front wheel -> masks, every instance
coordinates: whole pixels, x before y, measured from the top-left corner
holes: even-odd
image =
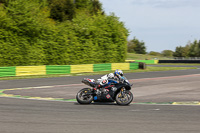
[[[128,105],[132,102],[133,98],[133,95],[130,91],[126,90],[122,96],[122,94],[120,91],[116,96],[116,103],[119,105]]]
[[[82,89],[77,93],[76,98],[78,103],[83,104],[90,104],[93,100],[93,95],[91,93],[91,89],[89,88],[86,88]]]

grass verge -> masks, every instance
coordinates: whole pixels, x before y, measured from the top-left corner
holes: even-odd
[[[198,63],[159,63],[154,65],[173,65],[186,66],[200,66],[200,64]]]
[[[157,59],[160,60],[158,59],[167,60],[171,60],[171,58],[169,58],[161,56],[156,56],[145,54],[141,54],[127,53],[127,56],[126,60],[147,60],[145,59],[152,60]]]
[[[8,77],[1,77],[0,80],[9,80],[24,79],[42,78],[60,77],[74,76],[95,75],[101,75],[113,72],[114,71],[105,71],[101,72],[97,72],[89,73],[85,73],[69,74],[64,74],[60,75],[62,74],[48,75],[40,75],[28,76],[24,76]],[[125,70],[122,72],[127,73],[145,72],[158,71],[163,71],[178,70],[194,69],[197,69],[197,67],[156,67],[148,66],[147,69],[143,70],[144,69],[132,70]]]

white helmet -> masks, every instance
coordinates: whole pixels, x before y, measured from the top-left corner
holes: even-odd
[[[111,74],[108,74],[108,78],[112,78],[110,79],[114,78],[114,74],[113,73],[109,73]]]

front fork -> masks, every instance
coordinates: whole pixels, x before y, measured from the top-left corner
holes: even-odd
[[[122,98],[124,98],[125,90],[124,86],[123,88],[122,86],[119,97]]]

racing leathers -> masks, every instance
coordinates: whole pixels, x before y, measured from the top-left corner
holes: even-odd
[[[99,92],[102,93],[100,92],[105,92],[106,91],[105,88],[107,86],[110,84],[115,83],[122,82],[123,81],[123,77],[122,76],[111,73],[107,74],[103,76],[99,79],[98,78],[96,84],[97,82],[96,90],[97,88],[97,93]]]

